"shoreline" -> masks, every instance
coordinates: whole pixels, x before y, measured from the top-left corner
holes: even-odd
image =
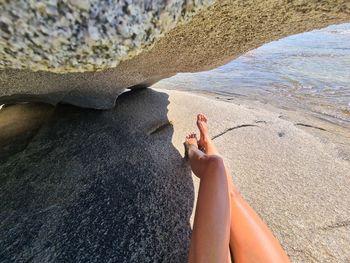
[[[170,90],[186,92],[197,95],[229,102],[234,102],[239,104],[243,102],[248,103],[259,103],[263,105],[270,105],[272,108],[290,111],[298,111],[303,114],[307,114],[312,117],[316,119],[320,119],[326,122],[329,122],[335,125],[345,128],[350,129],[350,111],[340,108],[336,110],[341,111],[344,116],[341,117],[325,113],[299,106],[295,103],[285,101],[283,102],[278,102],[278,98],[274,99],[264,99],[261,95],[253,94],[245,94],[233,93],[235,92],[225,94],[224,92],[214,92],[202,90],[188,90],[184,89],[168,88],[158,87],[155,84],[155,88],[151,87],[150,88],[158,90]]]
[[[329,142],[334,144],[341,149],[342,155],[344,155],[345,160],[350,160],[350,122],[341,122],[333,116],[329,120],[317,112],[309,111],[306,109],[298,107],[292,109],[292,105],[288,105],[284,107],[277,105],[272,101],[263,102],[256,98],[249,98],[248,96],[237,94],[224,95],[211,92],[201,91],[190,91],[159,88],[150,88],[159,91],[171,91],[188,93],[197,96],[207,98],[214,101],[219,101],[249,108],[263,109],[279,115],[278,118],[280,118],[290,122],[294,125],[315,136],[322,140],[326,140]]]

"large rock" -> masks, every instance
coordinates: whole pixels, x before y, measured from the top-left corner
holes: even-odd
[[[332,24],[350,21],[350,5],[347,0],[325,1],[312,0],[308,1],[293,0],[237,1],[227,0],[217,1],[208,8],[198,12],[213,1],[164,1],[139,1],[146,4],[142,7],[137,0],[129,5],[129,1],[124,1],[121,9],[114,5],[110,6],[100,1],[91,1],[91,5],[85,5],[87,1],[70,0],[58,6],[51,0],[49,6],[35,5],[29,9],[35,11],[37,15],[32,19],[25,0],[16,5],[17,1],[1,2],[1,10],[23,14],[23,20],[28,24],[22,25],[29,33],[22,35],[16,31],[16,26],[8,27],[13,22],[10,18],[2,16],[0,45],[1,55],[0,88],[0,102],[6,103],[17,101],[43,101],[54,104],[61,102],[70,103],[78,106],[105,109],[113,107],[116,98],[126,88],[146,87],[161,79],[180,72],[189,72],[209,69],[223,64],[247,51],[266,43],[293,34],[311,30]],[[118,17],[134,26],[135,32],[115,28]],[[38,16],[50,16],[49,23],[41,24],[34,18]],[[121,15],[112,20],[110,16],[104,14],[110,9]],[[149,17],[143,17],[142,10],[149,7]],[[69,30],[72,21],[78,25]],[[61,49],[57,49],[50,36]],[[93,12],[96,4],[98,13]],[[108,27],[104,29],[102,25],[107,23]],[[56,17],[62,19],[58,23]],[[16,37],[10,40],[11,35]],[[191,19],[193,13],[197,14]],[[71,15],[73,20],[68,20]],[[112,21],[102,22],[107,19]]]
[[[17,144],[16,148],[1,147],[0,174],[0,262],[176,262],[186,262],[191,231],[190,220],[193,204],[193,186],[189,168],[171,142],[173,128],[167,117],[168,94],[151,91],[145,91],[131,96],[126,94],[119,100],[115,109],[108,111],[86,110],[66,105],[58,106],[53,113],[51,109],[41,105],[28,105],[27,123],[45,116],[38,131],[29,138],[18,136],[38,129],[38,125],[30,126],[26,129],[19,127],[11,144]],[[0,112],[0,119],[20,114],[17,104]],[[1,133],[0,138],[10,139]]]
[[[23,125],[17,123],[16,115],[24,116],[25,106],[16,104],[0,111],[0,126],[6,116],[11,116],[14,124],[19,128],[12,128],[12,143],[19,147],[0,147],[0,262],[186,262],[191,231],[190,218],[194,211],[194,202],[198,189],[198,180],[194,177],[192,182],[189,167],[183,159],[183,141],[186,133],[195,130],[195,114],[200,111],[208,115],[211,135],[230,168],[235,183],[245,198],[269,226],[281,242],[293,262],[299,263],[312,262],[331,263],[346,262],[350,261],[350,211],[349,207],[350,193],[348,189],[350,182],[350,148],[347,129],[340,133],[340,128],[311,118],[304,118],[300,112],[295,113],[296,121],[291,121],[284,111],[271,111],[261,104],[238,105],[197,96],[182,92],[161,92],[147,89],[123,94],[118,100],[115,108],[107,111],[89,110],[61,104],[53,113],[51,107],[40,105],[27,105],[28,110],[26,120],[21,117]],[[4,145],[11,139],[9,132],[0,134],[0,145]],[[340,142],[335,144],[332,136]]]
[[[50,71],[59,73],[93,71],[115,67],[121,61],[133,57],[178,23],[188,21],[193,14],[200,9],[210,4],[213,0],[186,1],[182,0],[165,1],[161,0],[136,0],[109,1],[87,0],[66,0],[62,1],[52,0],[39,2],[22,0],[18,1],[1,2],[1,11],[0,22],[2,34],[1,56],[0,68],[4,69],[8,68]]]

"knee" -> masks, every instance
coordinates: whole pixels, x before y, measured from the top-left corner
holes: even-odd
[[[207,158],[207,165],[208,169],[213,169],[218,170],[225,169],[224,165],[224,161],[223,161],[222,157],[221,157],[217,155],[209,155]]]

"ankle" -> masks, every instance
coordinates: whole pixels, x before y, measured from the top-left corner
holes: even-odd
[[[203,138],[203,143],[206,148],[208,147],[206,146],[211,146],[213,143],[210,137],[208,136]]]
[[[193,150],[197,150],[198,149],[198,145],[196,144],[188,144],[188,151]]]

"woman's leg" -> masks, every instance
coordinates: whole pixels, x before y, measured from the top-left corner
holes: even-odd
[[[277,262],[279,263],[290,262],[288,257],[278,241],[273,235],[271,231],[263,221],[240,195],[239,193],[234,193],[231,197],[231,214],[230,243],[232,248],[235,262],[239,263],[244,262]]]
[[[186,146],[191,167],[196,176],[200,178],[200,184],[192,234],[189,258],[189,262],[230,262],[228,250],[230,236],[230,203],[228,191],[228,184],[222,159],[217,156],[209,156],[198,150],[195,134],[190,134],[186,139]]]
[[[290,262],[286,254],[275,237],[267,226],[249,205],[240,195],[233,184],[231,177],[227,169],[225,167],[229,190],[230,200],[231,219],[230,228],[230,245],[231,251],[234,257],[234,262],[238,263],[243,262],[278,262],[282,263],[286,262]],[[200,139],[198,143],[205,151],[209,155],[219,155],[208,133],[207,118],[202,114],[197,115],[197,125],[200,131]]]

